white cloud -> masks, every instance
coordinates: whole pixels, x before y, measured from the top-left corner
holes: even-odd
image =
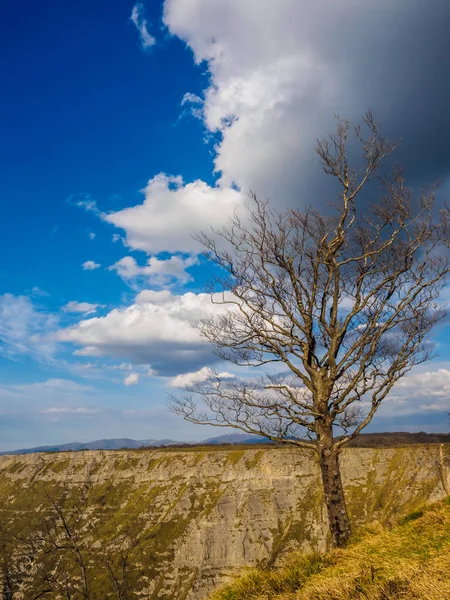
[[[140,379],[138,374],[133,372],[134,373],[130,373],[124,380],[124,385],[127,386],[135,385],[135,384],[139,383],[139,379]]]
[[[224,189],[211,187],[204,182],[199,180],[183,185],[182,177],[170,177],[162,173],[149,180],[147,187],[143,190],[145,198],[143,203],[117,212],[101,215],[104,220],[125,231],[127,245],[134,250],[143,250],[149,254],[156,254],[163,251],[180,252],[198,252],[201,246],[192,238],[192,234],[202,230],[209,231],[211,227],[219,227],[225,224],[234,211],[242,204],[243,196],[236,190],[229,188]]]
[[[115,243],[121,239],[121,236],[118,234],[116,233],[112,235],[112,241]]]
[[[395,385],[381,406],[377,414],[377,418],[381,416],[386,418],[402,417],[415,414],[422,415],[437,413],[445,413],[450,411],[450,364],[443,362],[435,366],[433,370],[425,370],[424,365],[416,368],[409,374],[400,379]],[[368,408],[370,403],[368,398],[361,406]],[[432,368],[432,362],[427,368]],[[420,424],[420,417],[418,423]]]
[[[122,364],[110,366],[112,370],[122,370],[131,371],[133,367],[134,366],[130,363],[120,363]]]
[[[56,414],[61,415],[59,414],[77,415],[79,414],[92,415],[100,413],[102,411],[99,409],[90,408],[82,407],[51,407],[41,411],[42,414]]]
[[[0,414],[22,414],[28,418],[35,414],[44,414],[53,415],[53,419],[59,414],[94,414],[100,411],[97,407],[89,406],[89,401],[96,396],[96,390],[90,386],[82,384],[72,380],[57,378],[52,378],[44,381],[16,384],[6,384],[0,385]]]
[[[96,403],[99,399],[96,388],[67,379],[54,378],[44,381],[38,381],[30,383],[10,384],[0,385],[0,415],[11,415],[20,416],[26,421],[38,415],[45,417],[46,423],[57,423],[61,417],[72,415],[93,415],[101,412],[101,407],[89,404],[94,398]],[[27,442],[27,446],[32,445]]]
[[[217,187],[198,180],[184,185],[180,178],[161,174],[148,181],[144,203],[101,217],[125,232],[128,246],[154,254],[164,251],[177,252],[196,252],[199,248],[191,237],[192,233],[223,225],[251,188],[278,207],[325,203],[335,192],[328,189],[331,180],[322,178],[317,158],[313,150],[317,139],[335,128],[334,115],[338,114],[358,121],[371,105],[379,120],[390,118],[395,125],[405,118],[405,106],[411,104],[407,85],[399,86],[399,72],[404,79],[406,68],[399,69],[404,51],[394,55],[389,49],[403,41],[403,46],[428,53],[427,45],[413,29],[395,27],[395,23],[418,22],[423,18],[418,3],[360,0],[317,0],[313,2],[300,1],[224,0],[218,4],[209,0],[165,0],[163,20],[172,34],[185,41],[192,51],[197,65],[204,61],[210,76],[210,85],[201,96],[187,92],[182,99],[183,110],[191,106],[217,141],[215,148],[215,171],[220,177]],[[347,27],[349,13],[354,24],[354,36],[341,35]],[[417,117],[411,117],[411,126],[416,127]],[[386,89],[395,89],[395,94],[386,94]],[[234,183],[243,193],[232,189]],[[423,68],[419,77],[427,77]]]
[[[139,282],[148,285],[162,286],[177,283],[182,285],[187,283],[192,280],[192,276],[185,270],[197,263],[197,257],[191,256],[185,258],[175,255],[167,259],[159,259],[153,256],[148,259],[146,266],[140,267],[132,256],[127,256],[121,259],[108,269],[113,270],[126,282],[135,285]]]
[[[263,196],[269,195],[280,204],[280,192],[284,195],[295,190],[294,186],[308,175],[309,165],[304,164],[305,157],[311,155],[316,138],[326,132],[340,106],[348,107],[350,95],[346,70],[342,65],[336,65],[333,54],[323,55],[332,45],[323,43],[323,35],[317,36],[317,25],[329,35],[327,23],[348,10],[358,10],[353,0],[335,4],[322,0],[307,5],[297,0],[287,0],[281,3],[255,0],[224,0],[219,7],[208,0],[165,0],[164,20],[171,33],[186,41],[193,52],[197,64],[206,60],[211,78],[210,87],[206,90],[202,110],[204,122],[208,131],[221,134],[221,140],[216,147],[215,168],[221,175],[221,186],[226,187],[235,182],[243,190],[254,189]],[[189,94],[185,94],[186,103],[196,99]],[[327,13],[327,21],[321,17]]]
[[[198,119],[202,120],[204,116],[203,109],[203,99],[195,94],[191,93],[185,93],[182,99],[181,104],[182,107],[186,107],[181,113],[179,117],[180,119],[187,114],[189,114]]]
[[[95,239],[96,235],[94,232],[90,232],[89,235],[89,237],[91,240]]]
[[[104,353],[98,348],[94,346],[87,346],[85,347],[80,349],[73,352],[74,356],[86,356],[95,357],[102,356]]]
[[[450,402],[445,405],[440,404],[436,403],[431,403],[433,404],[424,404],[419,406],[422,411],[433,412],[433,411],[440,412],[444,411],[449,412],[450,408]]]
[[[82,265],[83,270],[94,270],[100,267],[102,265],[91,260],[87,260],[89,261],[85,261]]]
[[[47,292],[41,289],[37,286],[34,286],[32,289],[32,295],[36,296],[45,297],[50,297],[50,294]]]
[[[21,354],[27,354],[44,361],[51,361],[56,350],[55,342],[52,336],[58,325],[58,321],[56,317],[35,306],[29,297],[23,296],[15,296],[11,294],[4,294],[0,299],[0,354],[12,358]]]
[[[217,375],[222,379],[231,379],[235,377],[233,374],[226,372],[221,372],[217,374],[210,367],[203,367],[195,372],[187,373],[178,375],[169,381],[168,386],[175,388],[182,388],[214,378]]]
[[[157,291],[153,290],[144,290],[137,295],[135,300],[136,304],[145,304],[147,303],[155,305],[163,305],[171,302],[173,298],[172,294],[170,290],[161,290]]]
[[[97,308],[102,306],[102,305],[85,302],[69,301],[66,305],[62,307],[62,312],[73,313],[91,314],[96,312]]]
[[[181,106],[183,106],[186,104],[202,104],[203,102],[202,98],[195,94],[191,93],[187,92],[189,93],[185,93],[183,97],[181,102]]]
[[[134,364],[146,364],[160,374],[172,376],[197,369],[204,365],[211,364],[215,359],[212,355],[209,347],[199,336],[192,326],[196,321],[221,309],[212,303],[209,294],[186,293],[181,295],[174,295],[167,291],[157,292],[147,290],[138,295],[135,304],[123,309],[114,309],[105,316],[84,320],[73,326],[59,332],[57,337],[60,341],[69,342],[83,347],[75,353],[84,356],[105,355],[128,361]]]
[[[417,399],[422,401],[421,407],[425,410],[433,404],[436,408],[436,403],[441,406],[441,410],[450,410],[450,368],[440,368],[435,371],[427,371],[417,372],[405,377],[398,382],[393,391],[392,396],[395,400],[396,397],[410,401]],[[424,398],[427,402],[423,402]]]
[[[25,384],[19,384],[7,386],[10,390],[24,393],[32,396],[40,393],[49,394],[54,393],[59,394],[87,393],[92,391],[92,387],[82,384],[80,384],[71,380],[56,378],[52,378],[45,381]]]
[[[204,95],[202,114],[207,130],[221,137],[216,149],[215,168],[222,176],[222,187],[234,182],[243,190],[252,189],[279,205],[318,202],[317,185],[317,160],[312,150],[317,139],[334,128],[333,115],[338,114],[353,120],[359,119],[369,107],[394,136],[407,134],[416,142],[420,141],[422,121],[433,113],[433,104],[444,95],[448,99],[448,88],[438,84],[447,64],[435,53],[438,47],[446,48],[442,22],[448,21],[449,6],[437,1],[425,13],[420,2],[356,0],[282,0],[223,0],[219,3],[208,0],[165,0],[163,19],[170,32],[185,41],[193,53],[197,65],[205,61],[210,77],[210,84]],[[434,101],[417,98],[416,89],[430,89]],[[436,148],[434,130],[430,129],[428,140]],[[436,111],[436,120],[448,122],[442,112]],[[304,194],[305,190],[312,192],[311,182],[314,186],[315,196]],[[352,35],[347,34],[350,18],[352,25]],[[424,153],[416,153],[422,162]]]
[[[138,3],[133,7],[130,19],[138,30],[142,48],[147,49],[154,45],[156,42],[155,38],[149,33],[148,28],[148,23],[144,15],[144,7],[142,3]]]
[[[92,212],[99,215],[99,211],[95,200],[88,194],[76,194],[78,195],[73,195],[68,198],[67,201],[68,204],[82,208],[88,212]]]

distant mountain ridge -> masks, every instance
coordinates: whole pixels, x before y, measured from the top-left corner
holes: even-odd
[[[132,449],[155,446],[155,447],[181,443],[170,439],[152,440],[135,440],[127,438],[115,438],[113,439],[103,439],[84,443],[74,442],[58,445],[52,445],[40,446],[32,448],[20,449],[0,452],[0,455],[27,454],[31,454],[41,452],[59,452],[68,451],[91,450],[114,450],[123,448]]]
[[[32,454],[42,452],[56,452],[90,450],[107,450],[134,449],[146,447],[177,446],[207,445],[246,444],[273,443],[261,436],[234,433],[208,438],[198,442],[181,442],[167,438],[158,440],[151,439],[143,440],[137,440],[126,438],[102,439],[84,443],[74,442],[58,445],[51,445],[0,452],[0,455],[15,455]],[[416,444],[450,443],[450,434],[446,433],[406,432],[382,432],[361,434],[348,445],[356,447],[371,447]]]
[[[167,439],[153,440],[155,439],[137,440],[125,438],[102,439],[84,443],[74,442],[57,445],[49,445],[5,451],[0,452],[0,455],[15,455],[32,454],[42,452],[58,452],[88,450],[104,450],[135,449],[145,447],[155,447],[175,445],[190,445],[205,444],[209,445],[232,444],[249,444],[253,443],[268,442],[264,437],[252,436],[245,434],[230,434],[206,439],[199,442],[183,442]]]

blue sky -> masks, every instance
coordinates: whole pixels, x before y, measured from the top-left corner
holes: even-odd
[[[312,151],[316,139],[333,128],[334,113],[358,120],[370,105],[390,137],[404,139],[398,156],[413,186],[441,178],[443,195],[449,189],[449,92],[448,4],[439,0],[410,2],[343,2],[286,0],[280,4],[267,0],[172,0],[144,2],[21,2],[5,0],[0,9],[0,72],[2,92],[0,100],[2,222],[0,280],[0,449],[109,437],[202,439],[213,431],[191,426],[169,413],[165,405],[166,391],[212,364],[211,355],[191,331],[191,322],[210,310],[202,291],[209,272],[190,234],[211,224],[221,226],[251,187],[280,208],[314,202],[318,193],[316,160]],[[445,414],[450,398],[450,355],[446,346],[447,330],[442,326],[435,334],[441,356],[405,382],[374,423],[373,429],[448,430]],[[338,34],[351,9],[354,34],[345,40]]]

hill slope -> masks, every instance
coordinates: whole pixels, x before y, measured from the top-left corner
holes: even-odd
[[[385,529],[380,525],[368,527],[363,535],[344,550],[336,550],[327,554],[292,554],[278,571],[251,570],[211,596],[211,600],[424,600],[443,600],[450,597],[450,498],[404,517],[397,526],[390,530]]]

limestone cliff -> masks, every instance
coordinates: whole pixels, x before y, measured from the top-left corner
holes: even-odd
[[[251,448],[124,451],[97,451],[0,457],[0,517],[12,523],[39,509],[42,500],[38,493],[39,488],[75,490],[90,480],[89,499],[92,518],[97,520],[105,538],[118,530],[128,531],[139,539],[141,552],[139,586],[142,597],[150,599],[201,600],[237,570],[245,565],[276,564],[287,550],[297,549],[324,548],[327,543],[326,513],[323,506],[318,467],[313,454],[292,448],[251,447]],[[444,495],[439,467],[437,446],[415,446],[405,448],[371,449],[351,448],[344,451],[341,462],[349,509],[354,528],[373,519],[390,521],[428,501],[438,499]],[[445,461],[450,463],[450,447],[445,447]]]

